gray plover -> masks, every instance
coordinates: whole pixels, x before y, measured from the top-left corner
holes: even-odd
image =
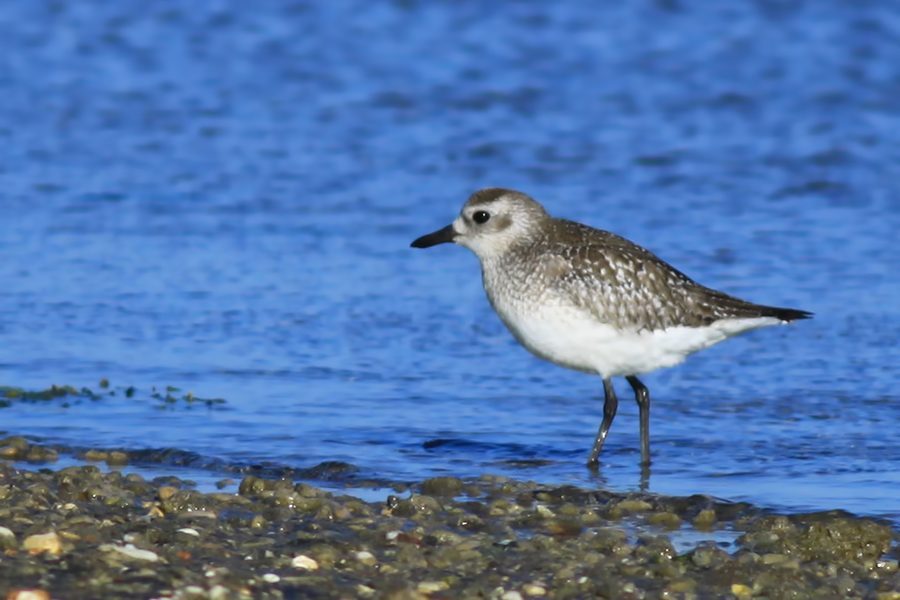
[[[550,216],[538,202],[522,192],[501,188],[486,188],[471,195],[453,224],[412,241],[411,247],[424,248],[451,241],[468,248],[480,259],[483,284],[491,305],[515,338],[533,354],[561,366],[602,376],[605,396],[603,418],[587,463],[595,466],[619,405],[610,378],[623,375],[633,388],[639,409],[641,464],[649,465],[649,391],[636,376],[681,363],[688,355],[749,330],[812,317],[812,312],[758,305],[700,285],[647,250],[613,233]]]

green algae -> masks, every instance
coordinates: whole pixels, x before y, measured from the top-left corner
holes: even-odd
[[[210,407],[227,403],[223,398],[202,398],[189,391],[182,394],[180,388],[173,386],[167,386],[158,391],[156,387],[152,387],[149,394],[139,394],[135,386],[121,387],[112,387],[108,379],[104,378],[99,383],[99,392],[86,387],[77,388],[70,385],[54,385],[42,390],[28,390],[20,387],[8,386],[0,386],[0,408],[8,408],[15,402],[39,403],[63,399],[61,405],[65,408],[79,404],[85,400],[96,401],[122,396],[140,401],[149,398],[157,401],[157,406],[163,408],[175,405],[204,405]]]

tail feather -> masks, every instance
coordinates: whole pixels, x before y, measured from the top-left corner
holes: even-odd
[[[789,308],[772,307],[753,303],[710,288],[699,286],[694,291],[696,300],[695,309],[698,315],[707,323],[714,322],[721,319],[743,319],[748,318],[771,317],[786,322],[812,318],[814,314],[807,311]]]
[[[760,316],[773,317],[786,322],[792,322],[798,320],[813,318],[813,313],[806,311],[797,309],[763,306],[759,306],[760,312]]]

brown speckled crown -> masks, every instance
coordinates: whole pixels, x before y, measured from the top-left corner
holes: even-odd
[[[528,197],[524,194],[507,188],[492,187],[490,188],[485,188],[477,191],[470,196],[467,202],[468,205],[488,204],[493,202],[503,196],[521,196]]]

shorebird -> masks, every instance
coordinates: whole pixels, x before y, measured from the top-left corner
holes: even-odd
[[[598,375],[602,378],[605,398],[602,421],[588,459],[588,466],[595,467],[619,404],[610,378],[623,375],[632,387],[639,408],[641,465],[650,465],[649,428],[650,394],[637,376],[681,363],[690,355],[746,331],[813,317],[811,312],[755,304],[699,284],[646,249],[615,234],[572,221],[551,217],[540,204],[524,193],[504,188],[486,188],[472,194],[452,224],[412,241],[413,248],[425,248],[452,241],[471,250],[481,262],[483,285],[492,307],[517,341],[536,356],[567,368]]]

